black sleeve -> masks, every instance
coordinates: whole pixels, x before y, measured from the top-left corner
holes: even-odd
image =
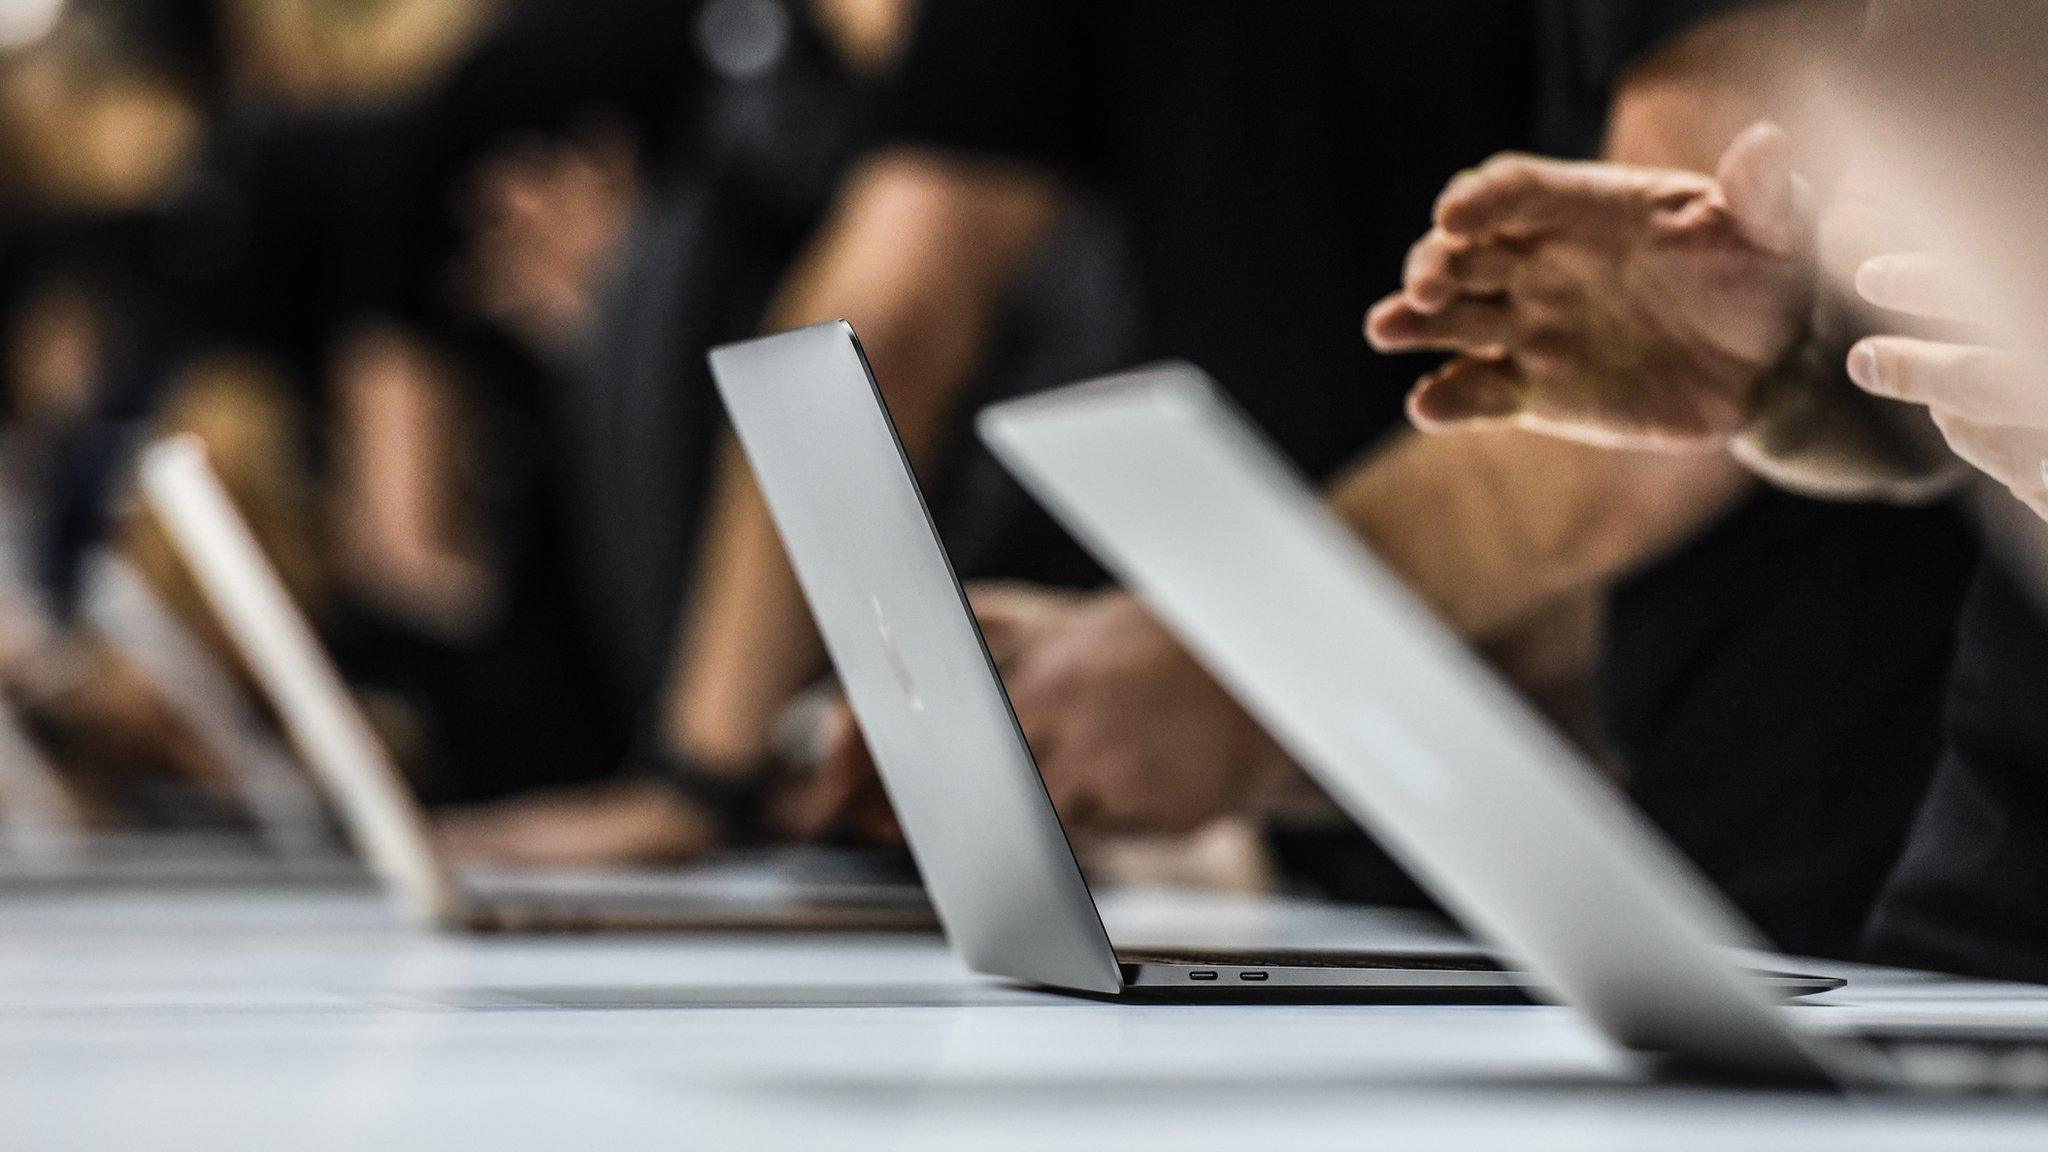
[[[884,103],[881,127],[883,143],[919,145],[1047,166],[1091,176],[1105,164],[1108,153],[1109,94],[1102,65],[1116,5],[1094,0],[926,0],[904,62]]]

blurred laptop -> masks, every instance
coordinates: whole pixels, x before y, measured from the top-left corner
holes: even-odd
[[[88,886],[237,884],[270,880],[348,882],[360,878],[360,870],[338,853],[303,851],[281,856],[276,843],[247,829],[216,827],[101,827],[13,707],[0,702],[0,887],[12,892]]]
[[[1318,781],[1476,934],[1495,943],[1620,1044],[1714,1073],[1780,1084],[2048,1091],[2048,1032],[1922,1028],[1901,1036],[1812,1029],[1825,1015],[1795,1021],[1739,962],[1759,937],[1577,750],[1541,718],[1325,509],[1318,495],[1195,368],[1171,365],[991,408],[980,418],[984,440],[1040,500],[1156,613]]]
[[[89,559],[78,608],[85,621],[146,678],[195,737],[219,762],[236,801],[245,809],[255,838],[283,870],[314,868],[346,857],[315,788],[293,761],[292,754],[217,659],[153,591],[143,576],[112,548]]]
[[[213,806],[201,803],[195,810],[153,814],[170,818],[160,825],[152,817],[131,825],[109,826],[91,812],[59,765],[49,759],[37,734],[13,706],[0,703],[0,885],[15,893],[76,886],[242,883],[279,878],[349,880],[361,871],[335,851],[323,850],[324,826],[299,825],[286,837],[264,808],[248,805],[257,823],[252,828],[224,826]],[[0,484],[0,595],[30,618],[44,621],[53,615],[46,593],[32,572],[30,513],[18,493]],[[98,578],[116,564],[104,553],[90,562],[81,608],[86,625],[121,648],[131,636],[126,620],[110,620],[96,611],[106,599],[99,592],[111,582]],[[169,686],[147,669],[158,687],[183,688],[190,677],[176,677]],[[175,808],[191,797],[165,796]],[[239,800],[252,799],[235,779]],[[199,718],[188,708],[183,717],[191,722]],[[324,823],[324,814],[315,809],[311,815]]]
[[[449,930],[898,929],[930,927],[933,915],[913,875],[874,856],[815,848],[728,855],[713,863],[657,873],[603,871],[554,873],[462,871],[439,853],[428,821],[402,773],[380,741],[193,438],[181,437],[154,444],[143,455],[140,478],[144,495],[359,851],[396,906],[417,921]]]

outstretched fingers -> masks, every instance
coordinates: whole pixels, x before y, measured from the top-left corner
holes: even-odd
[[[1472,241],[1457,237],[1441,229],[1434,229],[1411,249],[1404,268],[1403,287],[1410,302],[1418,312],[1435,313],[1462,295],[1496,295],[1508,291],[1521,255],[1505,245],[1490,241]]]
[[[1434,351],[1502,353],[1511,346],[1514,336],[1514,324],[1509,305],[1500,301],[1461,297],[1436,312],[1421,311],[1404,295],[1393,296],[1376,304],[1367,317],[1366,337],[1375,349],[1383,353]]]
[[[1512,419],[1521,412],[1524,380],[1511,360],[1464,356],[1422,379],[1408,397],[1408,413],[1413,424],[1427,431],[1437,431],[1472,422],[1494,422]]]
[[[1535,237],[1561,228],[1614,204],[1615,181],[1623,177],[1605,166],[1554,160],[1518,154],[1503,154],[1455,177],[1439,198],[1435,211],[1436,226],[1450,235],[1468,240]]]

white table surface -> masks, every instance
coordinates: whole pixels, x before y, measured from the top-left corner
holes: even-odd
[[[747,936],[458,938],[409,931],[366,891],[310,889],[0,893],[0,1149],[448,1149],[1227,1148],[1852,1149],[2048,1148],[2048,1105],[1828,1096],[1651,1085],[1564,1009],[1540,1007],[1132,1006],[1077,1001],[989,982],[961,970],[936,938]],[[1119,942],[1423,946],[1442,937],[1429,923],[1395,915],[1155,895],[1118,900],[1109,915]],[[1854,985],[1803,1011],[1833,1021],[1925,1016],[2048,1023],[2048,991],[1853,970]]]

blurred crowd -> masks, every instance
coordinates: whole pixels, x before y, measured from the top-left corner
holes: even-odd
[[[268,549],[433,802],[476,801],[601,776],[617,767],[660,669],[695,530],[695,488],[715,429],[700,382],[705,347],[754,332],[774,277],[817,217],[859,142],[868,84],[896,53],[904,14],[893,0],[787,5],[772,0],[551,2],[451,0],[78,0],[15,16],[0,55],[0,292],[4,365],[5,624],[0,673],[24,737],[89,827],[242,826],[254,819],[235,745],[190,679],[240,680],[236,662],[181,570],[133,502],[126,473],[138,445],[168,431],[197,433]]]

